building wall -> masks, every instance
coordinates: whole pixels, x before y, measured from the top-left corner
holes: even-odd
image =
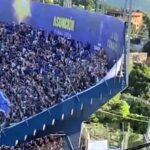
[[[146,63],[147,62],[148,54],[143,52],[144,53],[139,52],[141,53],[135,52],[131,53],[130,52],[130,56],[129,54],[131,60],[132,60],[133,63]]]
[[[147,62],[146,62],[149,67],[150,65],[150,57],[148,57]]]
[[[143,16],[144,16],[143,12],[137,11],[136,12],[132,12],[132,18],[131,22],[135,25],[136,29],[136,30],[140,30],[141,26],[142,28],[143,22]]]

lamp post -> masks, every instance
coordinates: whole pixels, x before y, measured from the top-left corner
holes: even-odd
[[[123,17],[124,20],[127,21],[127,8],[128,0],[125,0],[124,6]]]
[[[99,12],[100,0],[97,0],[96,3],[96,12]]]
[[[132,6],[133,0],[129,0],[129,13],[127,12],[125,13],[125,17],[126,15],[128,19],[124,21],[127,21],[128,26],[126,36],[126,44],[125,57],[126,61],[125,59],[126,65],[125,64],[126,68],[125,66],[126,69],[126,83],[128,87],[129,81],[129,76],[128,78],[129,70],[128,72],[129,69],[128,68],[129,64],[128,66],[129,62],[129,59],[130,45],[131,29],[131,25],[132,15]],[[126,0],[125,4],[127,7],[127,4],[128,0]]]

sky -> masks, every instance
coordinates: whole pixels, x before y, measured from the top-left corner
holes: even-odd
[[[145,11],[150,13],[150,0],[132,0],[133,2],[133,9],[138,10],[140,10]],[[107,2],[112,5],[122,7],[124,6],[125,0],[104,0]]]

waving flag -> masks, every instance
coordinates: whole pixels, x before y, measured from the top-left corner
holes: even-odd
[[[0,93],[0,111],[4,113],[6,115],[4,116],[9,116],[10,108],[10,104],[9,100],[6,96],[1,90]]]
[[[114,65],[107,74],[100,82],[100,83],[104,83],[103,82],[113,78],[117,76],[117,75],[121,69],[124,58],[124,56],[123,54],[120,58]]]

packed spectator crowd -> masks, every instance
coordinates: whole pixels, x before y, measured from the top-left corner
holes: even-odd
[[[16,146],[9,147],[7,146],[2,146],[1,145],[0,150],[64,150],[64,139],[63,139],[64,137],[60,135],[48,135],[50,136],[45,136],[45,137],[34,140],[30,141],[32,142],[27,142],[19,144]]]
[[[5,23],[0,22],[0,88],[8,97],[11,103],[11,110],[10,115],[7,119],[8,122],[18,122],[38,113],[56,104],[61,102],[70,96],[76,93],[86,89],[93,85],[101,79],[108,72],[107,65],[107,57],[104,49],[97,50],[93,52],[91,51],[90,44],[85,44],[81,42],[72,39],[68,39],[64,37],[59,35],[59,36],[51,32],[46,37],[44,31],[35,29],[25,24]]]
[[[84,44],[81,42],[66,38],[62,36],[57,35],[52,32],[46,37],[44,31],[35,29],[29,26],[22,23],[18,25],[13,23],[12,24],[0,22],[0,89],[5,92],[11,103],[11,110],[10,115],[5,119],[5,125],[9,127],[9,123],[13,123],[18,122],[38,113],[56,104],[61,102],[70,96],[75,94],[97,83],[101,78],[105,76],[108,70],[107,67],[107,57],[104,49],[100,49],[96,51],[92,52],[89,44]],[[63,150],[63,138],[60,136],[49,136],[33,141],[21,144],[15,147],[0,147],[0,150]],[[2,116],[0,121],[3,122]]]

